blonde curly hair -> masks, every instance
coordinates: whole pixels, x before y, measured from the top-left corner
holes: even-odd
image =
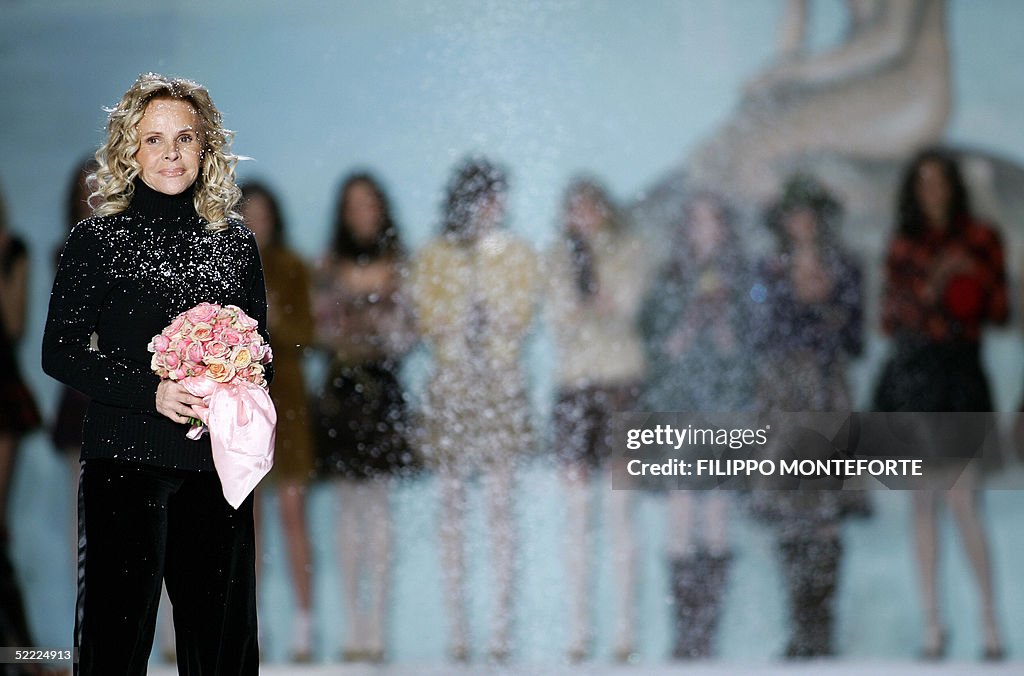
[[[96,216],[119,214],[128,207],[134,194],[134,180],[142,170],[135,158],[140,146],[138,127],[149,102],[155,99],[172,99],[186,101],[194,108],[200,126],[199,135],[202,143],[200,171],[194,191],[194,205],[198,214],[208,221],[207,229],[214,231],[227,229],[227,218],[241,218],[234,210],[242,195],[234,180],[234,169],[239,158],[230,149],[233,133],[222,126],[222,118],[205,87],[188,79],[167,77],[154,73],[141,74],[113,109],[108,109],[107,140],[96,152],[95,158],[99,166],[89,178],[95,180],[96,189],[89,198]]]

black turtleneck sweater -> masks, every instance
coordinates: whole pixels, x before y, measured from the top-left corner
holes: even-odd
[[[230,219],[228,228],[217,233],[206,229],[207,222],[194,211],[192,188],[175,197],[158,193],[137,179],[130,207],[117,215],[88,218],[74,227],[63,250],[50,301],[42,348],[43,371],[91,398],[83,432],[82,458],[116,458],[148,464],[190,470],[214,470],[208,434],[198,441],[186,439],[187,427],[156,412],[155,397],[159,379],[150,368],[151,355],[146,348],[152,337],[162,331],[176,315],[202,302],[237,305],[259,322],[259,332],[268,340],[264,278],[255,238],[242,222]],[[98,334],[98,350],[89,348],[92,333]],[[272,367],[265,373],[269,382],[273,374]]]

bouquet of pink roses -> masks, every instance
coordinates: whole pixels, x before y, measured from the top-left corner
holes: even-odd
[[[204,406],[192,405],[196,415],[187,437],[196,441],[209,429],[214,462],[228,502],[236,509],[272,466],[277,416],[264,379],[265,365],[272,361],[272,350],[257,330],[258,323],[237,306],[202,303],[175,317],[170,324],[150,341],[147,349],[153,353],[151,367],[158,376],[180,382],[193,395],[204,399]]]
[[[215,382],[226,383],[238,378],[265,388],[264,365],[272,360],[271,348],[257,331],[257,322],[237,306],[202,303],[178,316],[158,335],[153,337],[147,348],[152,353],[151,368],[162,378],[181,381],[188,377],[205,376]]]

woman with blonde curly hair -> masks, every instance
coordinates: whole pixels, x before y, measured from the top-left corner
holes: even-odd
[[[159,379],[151,370],[147,343],[177,315],[202,302],[237,305],[258,321],[260,333],[267,338],[264,277],[255,238],[233,211],[240,194],[234,183],[230,137],[206,89],[190,80],[142,74],[109,113],[107,142],[96,152],[94,215],[75,225],[65,245],[52,292],[43,340],[42,364],[45,372],[91,398],[83,432],[79,497],[79,580],[75,633],[79,657],[76,674],[145,674],[153,639],[162,581],[172,602],[178,666],[180,673],[257,674],[258,666],[252,494],[235,510],[225,500],[213,465],[209,436],[196,441],[185,438],[192,405],[203,403],[174,381]]]

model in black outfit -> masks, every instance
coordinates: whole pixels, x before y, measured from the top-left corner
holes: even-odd
[[[7,226],[5,205],[0,193],[0,646],[34,646],[22,592],[11,554],[14,545],[8,522],[8,505],[22,438],[40,427],[41,421],[34,395],[22,378],[17,347],[25,326],[26,291],[29,273],[29,253],[24,241],[11,233]],[[0,674],[16,676],[37,673],[33,669],[39,665],[0,665]]]
[[[141,76],[110,115],[108,143],[97,153],[98,214],[76,225],[65,246],[52,293],[43,341],[43,370],[91,398],[83,433],[81,486],[79,492],[79,584],[75,636],[81,654],[76,674],[145,674],[152,643],[162,580],[173,605],[179,674],[258,674],[252,495],[236,511],[225,501],[212,461],[209,436],[195,442],[186,438],[189,406],[201,402],[171,380],[162,381],[151,372],[147,343],[180,313],[202,302],[237,305],[258,321],[260,333],[267,339],[264,280],[255,239],[231,210],[238,199],[227,141],[217,112],[204,88],[194,83],[150,74]],[[91,333],[98,334],[98,350],[89,349]]]

